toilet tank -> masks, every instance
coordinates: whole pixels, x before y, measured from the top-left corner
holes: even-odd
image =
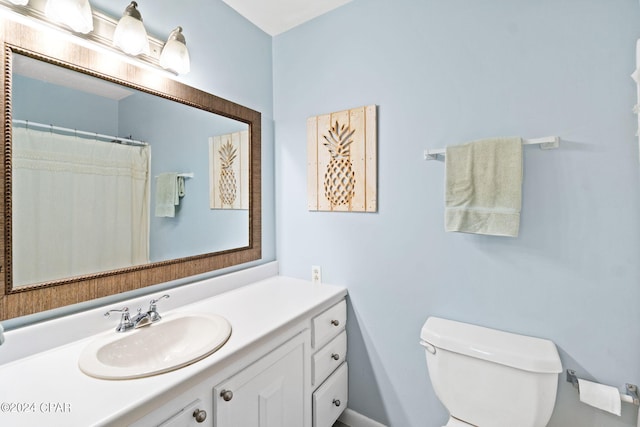
[[[471,425],[498,427],[543,427],[547,425],[555,404],[558,376],[562,368],[555,344],[549,340],[520,335],[430,316],[423,327],[421,333],[422,344],[425,348],[429,374],[435,393],[452,416]]]

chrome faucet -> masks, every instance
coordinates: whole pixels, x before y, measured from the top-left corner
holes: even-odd
[[[131,320],[134,328],[138,328],[149,325],[158,321],[161,320],[161,316],[157,311],[157,307],[156,305],[158,301],[165,298],[169,298],[169,295],[165,294],[157,299],[152,299],[150,302],[149,309],[144,314],[140,307],[136,316]]]
[[[110,310],[103,315],[108,318],[112,312],[121,313],[121,317],[120,322],[116,328],[116,332],[125,332],[132,329],[146,326],[161,320],[161,316],[157,311],[157,302],[165,298],[169,298],[169,295],[165,294],[157,299],[151,299],[149,308],[147,312],[142,312],[142,308],[138,308],[137,314],[132,318],[130,317],[129,310],[127,307],[117,310]]]
[[[124,308],[116,310],[117,309],[110,310],[103,315],[108,318],[112,312],[121,313],[121,318],[119,323],[115,330],[117,332],[125,332],[135,328],[139,328],[151,324],[150,318],[148,313],[142,313],[140,308],[137,313],[132,320],[130,316],[128,307],[124,307]]]

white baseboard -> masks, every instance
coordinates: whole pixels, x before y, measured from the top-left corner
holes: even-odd
[[[386,427],[385,425],[371,419],[347,407],[337,420],[351,427]]]

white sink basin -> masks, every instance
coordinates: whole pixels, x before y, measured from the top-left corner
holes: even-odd
[[[129,379],[150,376],[178,369],[195,362],[213,353],[225,344],[231,333],[231,327],[228,321],[221,316],[208,314],[180,314],[164,316],[161,320],[154,324],[122,333],[108,333],[89,343],[81,353],[78,363],[81,370],[89,376],[106,379]]]

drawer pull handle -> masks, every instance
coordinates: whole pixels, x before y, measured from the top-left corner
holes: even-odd
[[[220,394],[220,395],[223,399],[223,400],[228,402],[228,401],[232,400],[233,396],[233,392],[230,390],[222,390]]]
[[[340,400],[336,399],[333,399],[333,404],[337,407],[339,407],[341,404]]]
[[[207,415],[206,411],[200,409],[196,409],[193,414],[193,416],[195,419],[197,423],[201,423],[205,421],[207,416]]]
[[[340,323],[339,320],[334,320],[336,319],[332,320],[331,319],[331,324],[334,326],[339,326]]]
[[[332,359],[336,361],[340,359],[340,358],[339,354],[335,353],[334,352],[331,356]]]

